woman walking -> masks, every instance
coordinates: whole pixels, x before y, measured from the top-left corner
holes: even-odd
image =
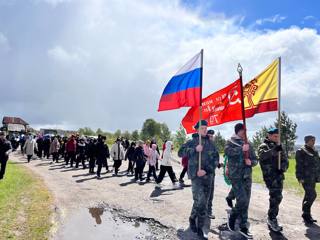
[[[175,174],[172,167],[172,163],[171,163],[174,158],[173,159],[172,152],[173,144],[171,141],[167,141],[166,144],[165,150],[163,154],[163,158],[161,162],[160,171],[157,181],[156,180],[157,186],[155,187],[161,187],[160,183],[161,183],[166,173],[168,172],[169,176],[174,186],[177,181]]]
[[[50,154],[52,154],[52,164],[55,160],[56,162],[57,163],[58,163],[59,157],[60,144],[57,137],[54,137],[52,143],[51,141],[50,150]]]
[[[35,140],[33,139],[32,135],[29,135],[28,138],[25,143],[24,148],[24,153],[26,153],[28,162],[29,163],[32,157],[35,153],[36,148],[37,150],[37,145]]]

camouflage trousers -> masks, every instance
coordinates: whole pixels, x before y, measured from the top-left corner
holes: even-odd
[[[235,200],[235,195],[233,189],[231,188],[228,194],[227,198],[231,200]]]
[[[236,204],[234,208],[231,211],[230,218],[238,219],[240,220],[239,227],[243,228],[247,227],[248,213],[248,209],[250,201],[251,195],[252,178],[246,178],[242,179],[236,178],[235,179],[231,179],[232,187],[232,191],[228,194],[234,195],[236,200]]]
[[[210,195],[210,190],[212,185],[212,181],[213,175],[206,175],[203,177],[195,177],[192,181],[192,186],[193,204],[190,219],[195,220],[197,223],[197,227],[202,229],[206,232],[209,232],[210,228],[210,221],[208,215],[208,203]]]
[[[283,178],[284,177],[280,176],[277,178],[265,178],[265,184],[269,191],[269,206],[268,215],[269,219],[276,219],[278,215],[279,211],[279,206],[283,198],[282,194],[283,188]]]
[[[213,211],[212,207],[213,205],[214,189],[215,185],[214,187],[215,183],[215,175],[213,175],[212,180],[212,185],[210,191],[209,199],[208,204],[208,215],[212,215]]]
[[[302,184],[305,191],[305,193],[302,205],[303,214],[306,215],[311,215],[311,208],[317,196],[316,189],[316,182],[314,181],[309,181],[311,182],[306,182]]]

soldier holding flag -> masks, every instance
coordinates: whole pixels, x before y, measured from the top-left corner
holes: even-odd
[[[189,221],[191,230],[198,233],[200,237],[207,239],[210,228],[210,220],[208,214],[208,203],[210,196],[216,164],[219,160],[219,155],[212,140],[210,140],[207,134],[207,127],[208,123],[204,120],[196,124],[195,129],[197,129],[198,133],[193,135],[193,139],[182,145],[178,153],[179,157],[188,157],[188,175],[191,180],[192,184],[193,205]],[[200,169],[198,168],[199,164],[199,156],[200,152],[202,157],[200,165],[202,165]],[[199,143],[201,137],[201,144]]]
[[[232,190],[236,198],[236,204],[234,208],[232,208],[228,221],[227,225],[230,231],[235,231],[235,224],[238,217],[240,221],[239,225],[240,229],[239,233],[247,238],[251,239],[252,235],[249,230],[247,225],[248,215],[248,209],[251,196],[252,176],[252,167],[258,164],[257,159],[254,151],[252,147],[247,143],[245,143],[246,133],[244,124],[240,123],[235,125],[235,134],[227,142],[225,148],[225,154],[228,159],[228,165],[229,175],[228,175],[232,185]],[[245,154],[246,151],[249,154]]]

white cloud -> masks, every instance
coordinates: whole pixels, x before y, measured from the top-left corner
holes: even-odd
[[[291,118],[295,121],[297,121],[302,122],[307,124],[308,123],[313,123],[315,121],[319,121],[320,119],[320,112],[302,112],[304,113],[299,113],[291,114]]]
[[[267,23],[280,23],[284,21],[287,17],[279,15],[280,14],[277,14],[273,16],[268,18],[257,19],[255,23],[258,25],[261,25]]]
[[[83,63],[84,61],[88,56],[88,54],[84,51],[80,49],[76,49],[78,50],[72,52],[70,51],[65,50],[63,47],[59,46],[55,46],[54,48],[48,50],[48,56],[53,59],[61,63],[66,64],[72,64]]]
[[[310,15],[306,16],[302,19],[307,20],[316,20],[316,17],[312,16],[313,15]]]
[[[32,0],[36,3],[44,2],[46,3],[54,7],[55,7],[60,4],[73,1],[74,0]]]
[[[0,53],[2,52],[6,52],[10,50],[10,48],[8,40],[4,34],[0,32]]]
[[[317,17],[310,15],[306,16],[305,16],[301,22],[303,24],[307,24],[308,22],[308,24],[312,23],[313,24],[315,28],[319,28],[320,26],[320,21]]]

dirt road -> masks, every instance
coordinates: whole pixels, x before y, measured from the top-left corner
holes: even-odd
[[[42,177],[55,198],[55,222],[52,232],[52,239],[138,239],[197,239],[188,229],[188,219],[192,204],[190,181],[186,181],[186,187],[177,189],[173,188],[169,178],[165,178],[162,190],[155,190],[154,183],[147,183],[139,184],[132,181],[132,176],[123,175],[127,167],[127,162],[123,162],[121,176],[113,177],[111,173],[103,174],[101,180],[97,180],[95,175],[89,175],[88,170],[76,169],[65,166],[63,162],[51,164],[51,160],[33,160],[28,165],[25,158],[16,153],[11,156],[12,161],[21,163]],[[279,221],[284,227],[283,235],[276,235],[270,232],[266,225],[266,215],[268,207],[268,193],[262,185],[253,184],[249,216],[254,239],[295,239],[299,240],[306,239],[320,239],[320,227],[316,225],[310,228],[304,225],[301,218],[301,205],[302,197],[284,191],[284,197],[280,210]],[[212,221],[209,239],[243,239],[237,234],[231,234],[223,229],[222,224],[226,222],[226,208],[225,197],[229,190],[221,175],[221,170],[218,170],[216,178],[214,202],[214,211],[216,219]],[[313,217],[320,220],[320,209],[319,201],[314,204],[313,211]],[[180,174],[182,167],[178,164],[174,164],[176,175]],[[132,237],[120,235],[127,228]]]

